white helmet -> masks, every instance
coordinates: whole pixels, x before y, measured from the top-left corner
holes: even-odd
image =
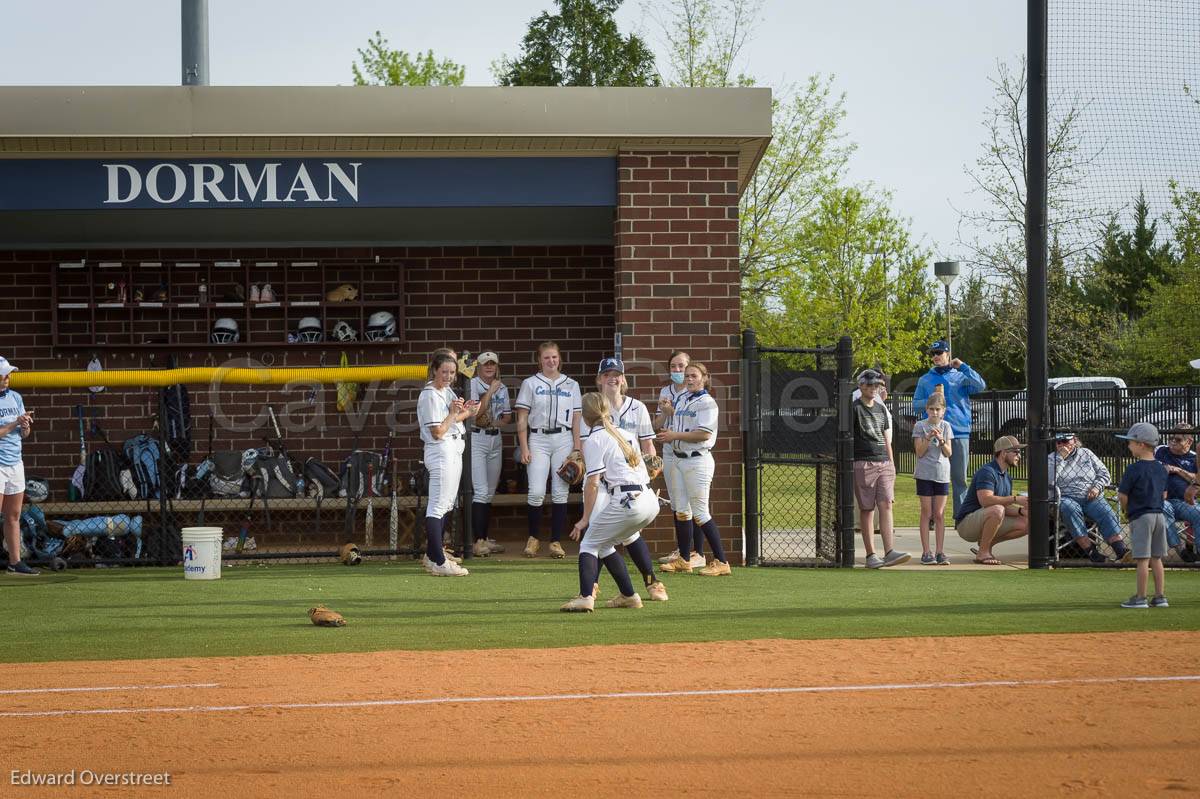
[[[299,322],[297,330],[297,341],[302,342],[319,342],[323,340],[323,333],[320,320],[315,317],[303,317]]]
[[[358,337],[357,331],[345,320],[339,320],[332,329],[332,335],[334,339],[344,342],[353,341],[357,341]]]
[[[237,343],[239,340],[239,328],[236,320],[226,317],[216,319],[210,335],[211,342],[221,344]]]
[[[365,333],[365,338],[370,341],[382,341],[394,337],[396,332],[396,322],[393,314],[386,311],[381,311],[372,314],[369,318]]]

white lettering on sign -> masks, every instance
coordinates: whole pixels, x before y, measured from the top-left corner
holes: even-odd
[[[189,205],[217,205],[250,202],[277,203],[334,203],[346,200],[359,202],[359,168],[363,162],[321,162],[319,171],[314,165],[312,172],[303,161],[292,164],[273,162],[263,164],[256,174],[247,163],[188,162],[185,168],[173,163],[164,162],[150,165],[146,168],[130,163],[103,163],[106,175],[106,192],[104,204],[130,204],[145,197],[159,205],[173,205],[187,196]],[[280,186],[288,186],[286,195],[280,196]],[[319,189],[324,184],[327,194],[321,195]]]

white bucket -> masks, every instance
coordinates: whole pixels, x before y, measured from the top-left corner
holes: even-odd
[[[183,550],[184,578],[192,580],[211,580],[220,579],[222,550],[223,529],[218,527],[190,527],[182,529],[181,534]]]

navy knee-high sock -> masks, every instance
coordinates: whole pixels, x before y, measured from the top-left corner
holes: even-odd
[[[527,506],[528,533],[529,537],[538,538],[540,533],[540,526],[542,514],[542,508],[539,506]]]
[[[635,595],[635,591],[623,557],[619,553],[615,552],[603,559],[603,563],[616,582],[619,590],[622,595],[627,597]]]
[[[556,503],[552,505],[552,541],[560,541],[563,535],[566,531],[567,511],[567,503]]]
[[[635,542],[626,545],[626,549],[643,578],[645,584],[649,585],[655,581],[652,554],[644,538],[639,537]]]
[[[490,508],[490,504],[472,502],[472,530],[475,541],[486,539],[487,535],[488,520]]]
[[[675,518],[674,523],[678,549],[682,558],[686,561],[690,556],[692,540],[692,519],[682,520]]]
[[[591,596],[595,585],[598,581],[600,568],[599,561],[595,555],[581,552],[579,556],[579,562],[580,596]]]
[[[691,532],[692,532],[693,551],[699,554],[703,554],[703,550],[704,534],[700,526],[693,519],[691,523],[692,528]]]
[[[427,540],[427,550],[426,554],[429,559],[438,565],[444,564],[445,558],[443,551],[442,534],[443,522],[441,518],[427,517],[425,519],[425,528]]]
[[[714,519],[710,519],[700,527],[711,548],[715,558],[720,561],[727,563],[725,552],[721,543],[719,531]]]

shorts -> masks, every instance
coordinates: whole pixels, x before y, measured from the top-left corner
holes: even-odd
[[[950,489],[950,483],[946,483],[916,478],[916,494],[920,497],[926,496],[930,497],[943,496],[948,496]]]
[[[1132,544],[1133,557],[1137,559],[1158,558],[1165,558],[1167,551],[1166,524],[1164,515],[1160,513],[1146,513],[1129,522],[1129,531]]]
[[[854,477],[854,492],[861,511],[872,511],[878,502],[893,502],[896,473],[893,464],[889,461],[874,462],[870,461],[853,461]]]
[[[20,494],[24,492],[26,487],[25,473],[23,463],[19,463],[15,465],[0,465],[0,492],[5,496]]]
[[[982,527],[986,516],[984,508],[979,508],[955,523],[955,528],[961,538],[965,541],[974,543],[979,541],[981,537]],[[1019,524],[1019,517],[1011,516],[1006,514],[996,534],[1007,532]]]

